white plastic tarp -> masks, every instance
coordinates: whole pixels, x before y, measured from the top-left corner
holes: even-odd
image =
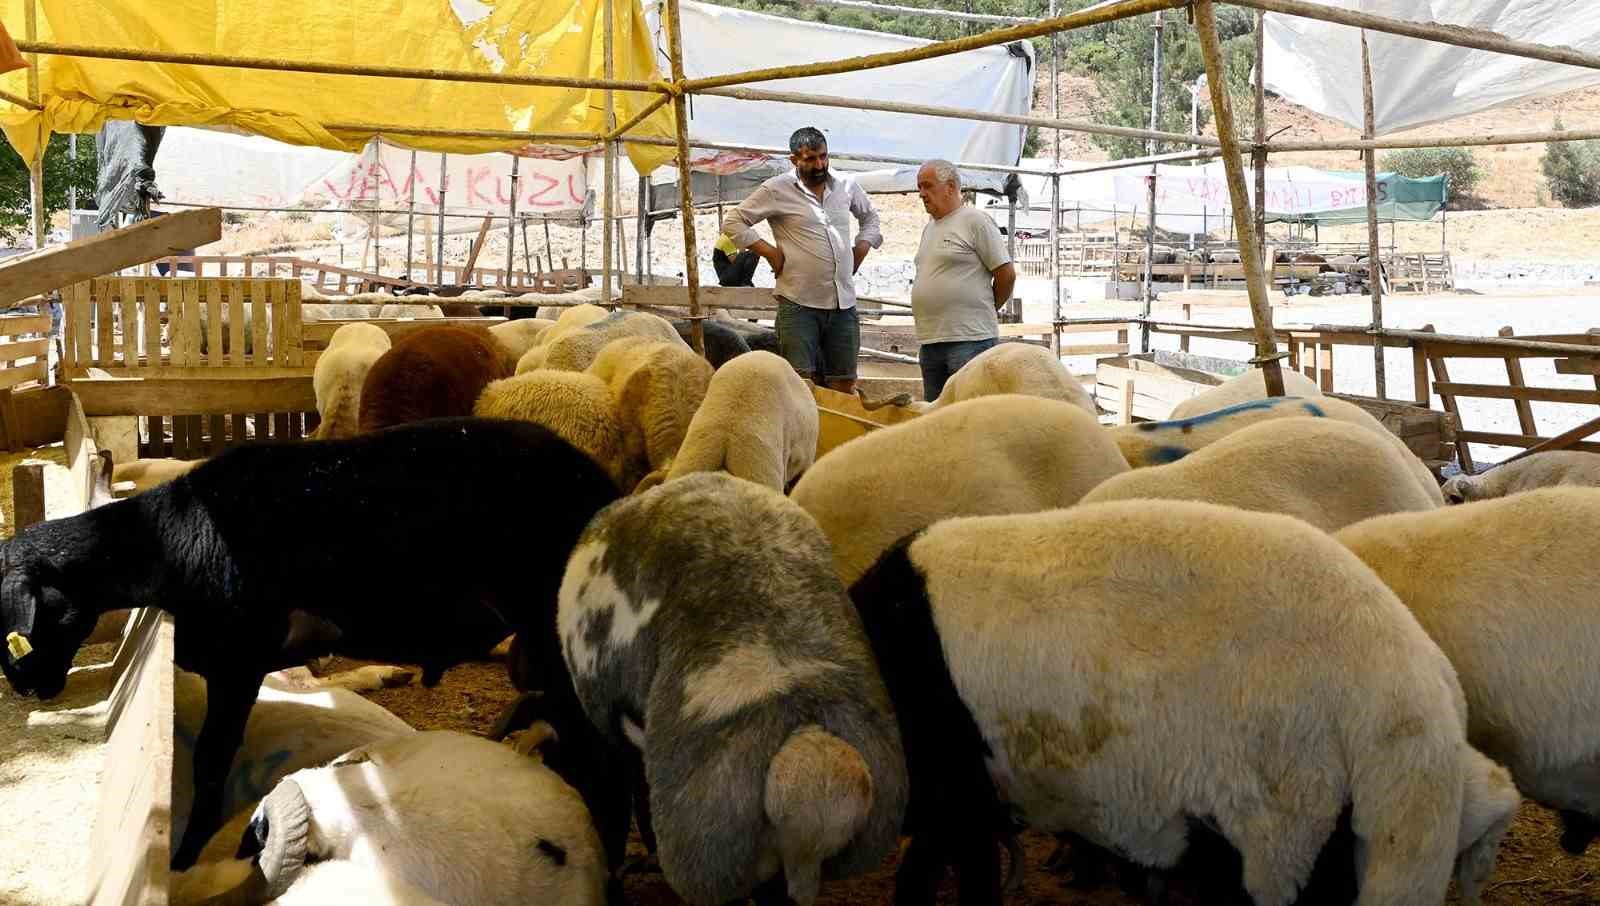
[[[1012,165],[1021,157],[1023,126],[914,115],[699,95],[692,100],[689,132],[693,137],[724,144],[787,148],[790,134],[801,126],[814,125],[828,135],[830,151],[865,153],[921,160],[936,158],[977,163]],[[1027,41],[925,60],[858,72],[757,83],[747,87],[896,102],[939,105],[1027,116],[1031,102],[1033,57]],[[684,69],[689,78],[916,48],[932,42],[922,39],[808,22],[682,0]],[[914,191],[916,167],[878,166],[873,191]],[[658,66],[663,73],[670,72],[656,4],[645,4],[646,17],[657,34]],[[971,186],[995,188],[1004,183],[1005,174],[970,172],[962,178]]]
[[[1384,135],[1526,99],[1600,84],[1600,71],[1368,31],[1377,135]],[[1363,125],[1360,29],[1321,21],[1269,13],[1265,34],[1266,87],[1294,102],[1360,129]],[[1596,0],[1321,0],[1324,4],[1406,20],[1482,28],[1513,39],[1600,53],[1600,15],[1596,14]],[[1529,124],[1529,128],[1549,128],[1547,123]]]

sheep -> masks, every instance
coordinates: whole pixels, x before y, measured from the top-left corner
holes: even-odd
[[[605,900],[606,862],[588,812],[578,794],[538,761],[492,742],[463,733],[434,730],[367,743],[324,766],[296,771],[277,784],[256,810],[245,832],[241,853],[252,860],[214,863],[178,882],[178,902],[196,902],[217,894],[245,903],[389,902],[391,884],[412,900],[419,894],[440,902],[500,906],[540,903],[600,906]],[[324,899],[328,879],[317,877],[323,866],[343,864],[345,884],[362,892],[354,899]]]
[[[1242,428],[1269,420],[1287,418],[1326,418],[1364,427],[1400,453],[1423,492],[1440,507],[1445,499],[1432,472],[1403,442],[1360,406],[1336,398],[1287,396],[1245,401],[1217,410],[1170,421],[1137,423],[1109,429],[1130,466],[1137,468],[1174,462]]]
[[[609,342],[586,371],[607,383],[624,431],[625,454],[631,461],[644,463],[648,469],[665,469],[679,452],[692,419],[706,395],[713,376],[712,365],[679,342],[670,343],[644,337],[627,337]]]
[[[241,810],[248,810],[287,775],[302,768],[319,765],[364,743],[415,732],[405,721],[353,691],[336,687],[300,689],[270,673],[260,688],[236,754],[229,769],[222,799],[221,816],[225,822]],[[172,835],[181,840],[189,818],[193,795],[192,752],[206,712],[206,683],[200,676],[180,669],[175,674],[173,701],[175,752],[172,768]]]
[[[751,352],[727,364],[713,374],[705,398],[689,423],[687,435],[665,474],[667,481],[697,472],[720,470],[784,493],[814,462],[819,431],[819,416],[814,398],[804,381],[785,360],[769,352]]]
[[[481,417],[519,420],[541,425],[586,455],[604,470],[619,489],[631,489],[645,471],[644,462],[628,458],[624,427],[619,417],[612,397],[604,382],[588,373],[545,370],[536,370],[489,383],[474,405],[473,414]]]
[[[540,336],[557,322],[538,318],[520,318],[488,327],[489,331],[501,345],[508,357],[515,363],[529,349],[538,344]]]
[[[930,903],[939,870],[953,861],[962,867],[963,903],[992,902],[998,873],[992,835],[1012,814],[1042,831],[1070,830],[1158,870],[1176,864],[1185,850],[1188,821],[1203,819],[1244,855],[1244,885],[1257,906],[1282,906],[1293,900],[1345,805],[1351,803],[1362,906],[1442,903],[1453,865],[1463,902],[1474,902],[1520,799],[1505,770],[1467,745],[1464,700],[1450,663],[1378,578],[1332,538],[1295,519],[1197,503],[1136,501],[1086,505],[1044,513],[950,519],[899,543],[850,589],[899,718],[912,789],[906,830],[913,838],[897,880],[897,904]]]
[[[1560,486],[1600,486],[1600,454],[1576,451],[1549,451],[1531,454],[1521,459],[1496,466],[1478,475],[1463,474],[1452,477],[1443,485],[1445,499],[1452,504],[1491,499],[1533,489]]]
[[[1491,757],[1504,761],[1522,792],[1560,812],[1565,828],[1561,843],[1570,853],[1581,854],[1600,831],[1600,674],[1594,669],[1594,652],[1600,644],[1600,610],[1594,597],[1600,574],[1591,534],[1600,518],[1600,489],[1564,487],[1529,491],[1468,506],[1428,513],[1381,516],[1347,527],[1334,537],[1357,555],[1399,596],[1457,669],[1468,705],[1470,741]]]
[[[1262,369],[1252,369],[1213,388],[1181,402],[1172,411],[1168,419],[1182,419],[1218,410],[1242,402],[1267,398],[1264,375]],[[1295,371],[1288,369],[1280,369],[1284,386],[1284,396],[1318,398],[1323,396],[1320,387],[1314,382]]]
[[[141,458],[128,463],[113,464],[108,485],[104,486],[105,490],[139,493],[168,482],[192,470],[205,460],[179,460],[160,458]],[[103,462],[109,462],[109,453],[102,451]]]
[[[587,519],[618,495],[613,481],[587,457],[542,427],[509,421],[464,418],[435,420],[341,440],[240,445],[227,450],[170,483],[80,514],[31,526],[0,549],[0,634],[16,635],[0,666],[15,692],[47,699],[60,695],[74,654],[103,612],[140,606],[161,606],[178,626],[175,663],[206,678],[210,702],[194,755],[195,806],[173,863],[186,868],[218,825],[225,777],[265,673],[326,653],[419,664],[424,685],[434,685],[447,666],[482,656],[513,631],[538,648],[557,649],[551,627],[562,565]],[[440,535],[465,528],[492,537],[516,537],[525,548],[517,557],[442,555]],[[539,660],[542,688],[570,688],[558,651]],[[583,760],[565,768],[587,796],[593,783]],[[555,726],[559,735],[581,749],[586,722],[579,727]],[[383,556],[373,556],[373,539],[382,537]],[[560,480],[529,481],[531,474]]]
[[[757,890],[785,890],[790,901],[809,906],[824,877],[845,877],[874,869],[896,845],[905,799],[904,764],[891,708],[843,586],[831,570],[827,539],[803,510],[777,492],[725,474],[705,473],[674,481],[609,506],[586,528],[563,577],[557,623],[570,674],[590,720],[618,746],[642,751],[661,867],[674,890],[690,903],[716,906]]]
[[[540,333],[535,343],[522,353],[516,360],[515,373],[520,374],[543,367],[551,342],[567,333],[608,317],[611,313],[600,305],[583,304],[564,309],[542,307],[538,309],[538,319],[543,320],[555,319],[549,328]]]
[[[1436,509],[1437,503],[1421,489],[1402,455],[1370,431],[1351,424],[1323,419],[1291,419],[1259,424],[1235,432],[1174,463],[1134,470],[1108,479],[1084,495],[1082,503],[1135,499],[1192,500],[1295,516],[1330,533],[1369,516]]]
[[[563,370],[581,371],[586,369],[607,343],[625,337],[637,336],[654,338],[682,345],[682,341],[669,321],[656,315],[634,311],[615,311],[604,318],[564,332],[539,346],[545,353],[540,367]],[[518,368],[526,371],[519,360]]]
[[[372,365],[360,390],[359,429],[364,432],[425,419],[468,415],[486,384],[512,374],[512,365],[497,342],[483,328],[471,329],[450,325],[430,325],[400,337]]]
[[[739,334],[751,351],[764,351],[781,354],[775,329],[747,320],[734,318],[725,308],[717,308],[712,311],[715,322],[731,329]]]
[[[750,351],[751,348],[741,332],[725,323],[709,319],[702,320],[705,356],[713,368],[719,368],[736,357]],[[691,343],[692,329],[690,320],[675,320],[671,322],[681,340],[686,344]]]
[[[313,437],[329,439],[354,436],[359,428],[361,389],[373,365],[392,345],[389,335],[380,327],[369,323],[351,323],[339,327],[330,338],[327,349],[318,356],[313,373],[313,389],[320,422]]]
[[[817,520],[833,546],[836,570],[848,586],[896,541],[939,520],[953,516],[1029,512],[1069,506],[1102,481],[1129,470],[1126,462],[1092,416],[1070,403],[1015,395],[998,395],[954,404],[891,427],[875,430],[821,456],[794,486],[791,497]]]
[[[1049,349],[1025,343],[1001,343],[981,353],[963,366],[949,379],[938,399],[932,402],[932,408],[940,408],[962,401],[995,394],[1013,393],[1059,400],[1075,405],[1092,415],[1098,413],[1095,404],[1078,381]]]

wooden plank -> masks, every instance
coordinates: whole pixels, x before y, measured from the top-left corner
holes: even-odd
[[[1462,430],[1456,436],[1461,445],[1471,442],[1530,448],[1535,447],[1555,439],[1494,432]],[[1592,442],[1575,442],[1562,447],[1566,449],[1600,453],[1600,443]],[[1586,428],[1591,434],[1600,431],[1592,422],[1580,428]]]
[[[190,454],[191,444],[189,435],[191,420],[182,416],[174,416],[172,420],[172,454],[174,458],[181,459],[191,458]],[[90,406],[90,400],[83,396],[80,388],[80,398],[84,402],[86,409]],[[90,391],[92,394],[97,391]]]
[[[272,436],[274,440],[285,440],[290,439],[290,415],[286,412],[275,412],[272,414],[273,420],[273,432]]]
[[[63,386],[37,386],[14,391],[12,398],[18,420],[18,433],[21,443],[26,446],[39,446],[58,442],[64,437],[67,410],[71,395]]]
[[[24,358],[43,357],[47,355],[50,341],[45,338],[21,340],[0,340],[0,363],[12,363]]]
[[[252,350],[250,360],[253,365],[262,366],[268,364],[268,337],[269,325],[267,305],[266,281],[252,280],[250,287]]]
[[[224,288],[230,294],[237,291],[238,280],[227,284],[203,282],[201,288],[204,299],[206,322],[204,326],[206,338],[205,362],[211,367],[222,367],[225,363],[222,340],[223,336],[222,314],[224,299]]]
[[[95,289],[95,281],[86,281],[77,297],[77,303],[72,314],[72,323],[68,329],[75,331],[77,347],[77,358],[80,366],[90,365],[95,361],[92,347],[91,324],[91,311]]]
[[[169,449],[165,434],[165,421],[163,416],[153,415],[146,418],[148,441],[148,448],[147,455],[152,458],[163,458],[168,455]]]
[[[482,317],[478,318],[437,318],[404,320],[386,319],[333,319],[304,323],[301,330],[303,348],[325,348],[334,333],[339,327],[352,323],[370,323],[383,329],[394,340],[413,331],[432,326],[447,325],[469,326],[474,325],[490,326],[506,321],[500,317]]]
[[[246,311],[244,299],[245,289],[248,284],[242,281],[236,281],[230,288],[229,303],[229,341],[230,351],[228,359],[229,365],[235,368],[245,366],[247,362],[246,351]]]
[[[29,334],[42,333],[48,334],[51,329],[51,319],[48,313],[32,314],[0,315],[0,336],[17,337]]]
[[[146,370],[155,367],[159,362],[161,355],[161,323],[163,306],[168,303],[173,284],[169,282],[151,282],[146,284],[143,312],[144,347],[146,360],[141,365]],[[141,364],[129,362],[129,365]]]
[[[100,369],[106,376],[124,378],[149,377],[174,378],[224,378],[229,379],[291,377],[310,376],[314,370],[315,355],[311,363],[295,368],[247,365],[219,372],[208,366],[167,366],[154,373],[143,367],[128,368],[121,366]],[[68,372],[68,383],[84,380],[83,370]]]
[[[702,306],[710,308],[719,307],[769,311],[776,311],[777,305],[770,288],[750,287],[716,287],[707,286],[698,288]],[[648,286],[631,284],[622,286],[622,304],[633,306],[651,305],[669,307],[688,308],[688,289],[682,286]]]
[[[1016,323],[1012,324],[1000,324],[999,329],[999,336],[1003,338],[1013,337],[1048,336],[1053,334],[1052,324],[1047,323]],[[1108,333],[1111,328],[1104,328]]]
[[[206,208],[167,214],[120,229],[105,232],[60,246],[48,247],[29,255],[13,258],[0,265],[0,304],[27,298],[180,251],[217,241],[221,238],[221,209]]]
[[[138,300],[145,282],[135,277],[124,277],[123,281],[121,305],[120,309],[122,334],[122,364],[130,365],[137,361],[138,355],[139,325],[137,318]]]
[[[220,453],[228,446],[227,429],[227,416],[219,414],[209,416],[210,454],[214,456]]]
[[[68,409],[64,432],[64,442],[67,464],[71,478],[71,498],[68,506],[78,512],[88,508],[94,465],[94,456],[97,450],[94,437],[87,418],[76,395],[70,395],[68,403]]]
[[[1510,397],[1515,400],[1514,404],[1519,420],[1519,425],[1525,434],[1538,435],[1538,429],[1529,401],[1532,397]],[[1506,355],[1504,361],[1509,383],[1512,388],[1522,388],[1526,386],[1518,357],[1514,355]],[[1507,325],[1497,331],[1500,337],[1514,337],[1514,328]]]
[[[1126,355],[1131,351],[1128,343],[1113,343],[1111,344],[1087,344],[1064,346],[1058,351],[1061,356],[1119,355]]]
[[[232,439],[233,443],[238,444],[245,443],[248,438],[247,415],[235,412],[232,416]]]
[[[1444,357],[1436,353],[1430,342],[1427,346],[1428,356],[1435,378],[1435,392],[1439,394],[1446,412],[1456,417],[1460,422],[1460,413],[1453,395],[1440,391],[1439,385],[1451,382]],[[1471,474],[1477,471],[1470,452],[1470,444],[1466,435],[1471,432],[1462,431],[1458,435],[1459,441],[1457,451],[1458,461],[1463,471]],[[1431,325],[1422,329],[1429,330]]]
[[[276,356],[275,364],[295,368],[303,363],[303,336],[301,286],[298,282],[282,283],[273,283],[275,298],[281,298],[285,312],[284,319],[284,342],[280,353]]]
[[[0,369],[0,389],[7,389],[14,388],[31,381],[42,384],[46,382],[48,371],[46,363],[42,359],[29,364]]]
[[[174,740],[173,707],[175,631],[172,618],[154,607],[135,611],[112,668],[116,676],[109,699],[110,715],[99,806],[91,835],[90,906],[121,906],[132,903],[163,906],[168,902]]]
[[[1593,375],[1600,376],[1600,358],[1595,359],[1559,358],[1554,360],[1556,373],[1561,374],[1586,375]]]
[[[1119,395],[1119,404],[1117,410],[1117,425],[1127,425],[1133,423],[1136,397],[1135,390],[1138,375],[1131,375],[1121,383]]]
[[[1520,413],[1532,401],[1584,404],[1600,404],[1600,391],[1575,389],[1496,385],[1453,382],[1438,382],[1434,387],[1441,395],[1448,393],[1453,396],[1512,400],[1518,402],[1519,418],[1525,434],[1534,435],[1538,433],[1532,424],[1531,411],[1527,420],[1521,420]]]
[[[102,366],[114,364],[114,314],[117,298],[122,290],[122,278],[106,278],[96,282],[95,316],[95,327],[96,337],[94,359],[95,363]]]
[[[19,533],[24,529],[43,521],[46,517],[45,504],[44,463],[22,463],[13,467],[11,479],[12,483],[14,520],[13,533]]]
[[[90,380],[73,381],[71,388],[80,399],[85,413],[92,416],[165,414],[192,416],[246,412],[278,412],[305,411],[316,407],[310,378],[302,377],[236,379],[230,377],[173,379],[164,377]]]
[[[1317,379],[1319,388],[1326,394],[1334,391],[1334,344],[1327,342],[1317,344],[1316,357]]]
[[[1430,386],[1427,356],[1420,345],[1412,345],[1413,361],[1414,397],[1418,405],[1425,408],[1431,406],[1432,393]]]
[[[284,354],[286,308],[281,284],[267,284],[268,298],[271,310],[271,364],[283,364]]]
[[[169,354],[167,360],[171,366],[186,367],[192,364],[188,359],[187,324],[187,311],[190,295],[194,290],[193,282],[187,280],[169,285],[168,290],[168,334]],[[160,365],[160,361],[152,361],[152,365]]]
[[[63,315],[61,357],[61,365],[64,370],[78,366],[76,335],[74,325],[75,313],[80,304],[80,294],[83,290],[83,284],[75,284],[61,289],[63,305]]]

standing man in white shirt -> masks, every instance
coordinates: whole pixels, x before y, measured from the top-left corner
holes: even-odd
[[[1015,270],[999,229],[990,217],[963,202],[957,169],[947,161],[935,159],[922,164],[917,177],[918,192],[932,221],[925,226],[915,261],[916,273],[911,293],[925,401],[937,400],[949,378],[972,358],[999,343],[998,311],[1010,298],[1015,282]]]
[[[740,249],[750,248],[770,263],[776,277],[776,330],[782,354],[802,376],[841,392],[854,392],[860,330],[852,277],[870,250],[883,244],[877,214],[866,194],[851,177],[829,172],[826,136],[812,126],[794,131],[790,140],[792,171],[769,179],[724,218],[721,231]],[[776,245],[762,240],[753,227],[769,220]],[[852,215],[859,225],[854,242],[850,242]]]

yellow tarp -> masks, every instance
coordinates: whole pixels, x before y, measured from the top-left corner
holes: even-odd
[[[16,46],[4,27],[3,23],[0,23],[0,73],[25,67],[26,63],[18,52]]]
[[[41,113],[0,101],[0,127],[25,159],[38,154],[49,132],[95,133],[107,118],[135,119],[144,124],[228,127],[289,143],[356,152],[376,133],[395,144],[426,150],[466,153],[512,150],[522,143],[495,139],[442,138],[328,129],[329,122],[453,129],[604,133],[603,91],[317,74],[41,55]],[[603,0],[114,0],[0,0],[0,23],[19,40],[25,37],[24,3],[37,2],[39,41],[168,52],[445,70],[603,77]],[[651,39],[637,0],[615,0],[615,78],[630,80],[657,80]],[[671,148],[629,145],[630,157],[642,173],[670,158]],[[668,104],[630,133],[672,138],[674,129]],[[656,96],[650,92],[615,92],[618,123],[626,120]],[[0,75],[0,90],[27,97],[26,72]]]

